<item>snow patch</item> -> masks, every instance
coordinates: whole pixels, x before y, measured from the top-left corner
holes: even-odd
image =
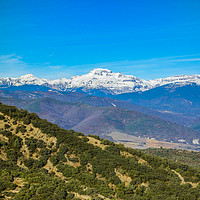
[[[187,141],[183,139],[179,139],[178,141],[184,143]]]
[[[113,103],[110,103],[115,107],[117,106]]]
[[[193,139],[192,143],[195,144],[199,144],[199,139]]]

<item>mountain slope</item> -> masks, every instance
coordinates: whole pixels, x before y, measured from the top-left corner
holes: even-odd
[[[194,116],[190,116],[179,113],[157,111],[153,109],[137,105],[130,102],[106,97],[101,97],[88,95],[82,92],[65,92],[50,90],[46,91],[42,91],[42,88],[33,88],[32,86],[24,88],[23,86],[19,86],[17,90],[13,91],[9,90],[14,87],[3,89],[5,90],[0,90],[0,97],[24,99],[31,100],[31,99],[48,98],[52,98],[60,101],[73,102],[79,102],[90,105],[94,106],[107,107],[111,107],[109,106],[123,108],[125,109],[138,111],[143,113],[146,114],[158,117],[165,120],[177,123],[181,125],[185,125],[193,122],[197,118]],[[113,96],[114,98],[118,98],[118,96]],[[33,91],[30,90],[33,89]]]
[[[0,192],[1,198],[6,199],[10,198],[15,200],[54,199],[58,200],[67,199],[107,199],[105,200],[114,199],[118,200],[123,199],[155,199],[196,199],[200,198],[199,181],[200,183],[200,171],[191,167],[154,156],[148,155],[138,150],[123,147],[107,140],[100,139],[96,136],[85,136],[81,133],[62,129],[57,126],[39,118],[36,114],[22,110],[20,111],[15,107],[8,106],[0,104],[0,124],[1,128],[0,135],[0,187]]]
[[[23,100],[7,98],[0,98],[1,101],[7,104],[15,105],[19,108],[27,109],[31,112],[36,112],[39,116],[59,125],[63,128],[72,129],[83,132],[89,134],[96,134],[101,136],[105,138],[110,138],[109,134],[113,132],[118,132],[125,133],[129,135],[133,135],[138,137],[149,138],[153,138],[164,141],[169,142],[181,142],[192,144],[197,144],[200,138],[200,134],[199,132],[177,124],[159,119],[159,118],[144,114],[137,111],[129,110],[124,109],[115,107],[96,107],[81,103],[75,103],[59,101],[54,99],[49,98],[45,98],[32,100]]]
[[[160,157],[166,158],[174,162],[178,162],[177,161],[195,168],[200,169],[200,152],[194,151],[183,150],[169,149],[165,149],[163,148],[151,149],[152,148],[144,150],[144,152],[149,154],[156,155]]]
[[[193,128],[195,130],[200,131],[200,118],[197,118],[196,120],[189,124],[189,127]]]
[[[162,111],[163,112],[171,112],[175,114],[182,114],[185,116],[189,116],[197,118],[199,117],[200,109],[200,86],[196,84],[191,84],[184,86],[180,87],[176,85],[170,84],[169,85],[158,87],[148,91],[138,94],[140,93],[130,93],[118,95],[116,98],[123,100],[126,100],[131,103],[151,108]]]

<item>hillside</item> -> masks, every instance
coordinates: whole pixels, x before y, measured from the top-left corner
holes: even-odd
[[[9,105],[14,105],[20,108],[26,109],[28,111],[37,113],[39,116],[49,121],[57,124],[63,128],[72,129],[89,134],[94,134],[98,135],[107,139],[112,139],[109,133],[116,132],[125,133],[129,135],[133,135],[137,137],[152,138],[168,142],[178,142],[182,141],[182,143],[196,144],[198,148],[198,139],[200,138],[200,133],[192,129],[167,121],[160,119],[160,118],[144,114],[140,112],[132,110],[128,110],[112,106],[108,107],[97,107],[82,103],[66,102],[60,101],[50,98],[33,99],[31,100],[24,99],[24,100],[9,98],[0,98],[1,101]],[[194,143],[195,140],[197,143]]]
[[[36,114],[28,112],[24,110],[18,110],[16,107],[0,104],[0,129],[0,148],[1,152],[0,157],[0,190],[2,199],[26,200],[45,199],[56,199],[60,200],[65,199],[128,199],[189,199],[200,199],[200,171],[189,166],[174,162],[151,155],[146,154],[138,150],[127,148],[120,144],[116,144],[107,140],[101,139],[97,136],[85,136],[81,133],[63,129],[45,120],[39,118]]]
[[[170,84],[164,86],[158,87],[148,91],[146,91],[142,93],[130,93],[117,95],[115,98],[128,101],[130,104],[130,102],[134,104],[150,108],[161,111],[161,112],[175,114],[173,115],[178,117],[177,118],[181,115],[185,116],[186,117],[191,117],[197,118],[199,117],[200,109],[200,86],[196,84],[191,84],[183,86]],[[186,124],[190,123],[190,119],[188,122],[187,118],[186,119],[185,124]]]
[[[200,131],[200,118],[198,118],[190,124],[189,123],[189,127],[195,130]]]
[[[196,118],[195,116],[191,116],[180,114],[182,113],[164,112],[142,106],[137,105],[130,102],[121,100],[115,99],[114,98],[118,98],[118,96],[112,96],[113,98],[103,97],[102,98],[98,91],[96,95],[96,96],[87,95],[87,94],[82,91],[64,92],[47,89],[49,90],[44,90],[44,86],[36,86],[24,85],[26,86],[11,87],[0,90],[0,95],[1,97],[12,98],[16,98],[24,100],[38,99],[43,98],[52,98],[56,100],[70,102],[79,102],[90,105],[94,106],[103,107],[111,107],[109,106],[123,108],[125,109],[138,111],[143,113],[146,114],[158,117],[165,120],[177,123],[181,125],[186,125],[184,124],[192,123]]]
[[[169,159],[174,162],[180,162],[184,164],[186,164],[192,167],[194,167],[198,169],[200,169],[200,152],[194,151],[183,150],[179,149],[180,150],[174,149],[167,149],[161,148],[153,149],[149,148],[149,149],[144,150],[144,152],[150,154]]]

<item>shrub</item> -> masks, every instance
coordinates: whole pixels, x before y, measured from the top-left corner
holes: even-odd
[[[0,115],[0,120],[4,120],[6,118],[2,115]]]

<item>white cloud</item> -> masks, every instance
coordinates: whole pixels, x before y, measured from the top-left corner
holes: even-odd
[[[0,64],[1,76],[11,76],[16,77],[23,74],[27,72],[27,69],[29,65],[23,61],[21,56],[16,56],[15,54],[11,54],[9,55],[1,55],[0,58]]]
[[[3,64],[20,64],[18,63],[23,64],[24,62],[19,59],[22,59],[22,57],[14,55],[16,54],[11,54],[9,55],[1,55],[0,58],[0,63]]]
[[[200,58],[186,58],[188,59],[183,59],[171,60],[171,62],[191,62],[200,61]]]

